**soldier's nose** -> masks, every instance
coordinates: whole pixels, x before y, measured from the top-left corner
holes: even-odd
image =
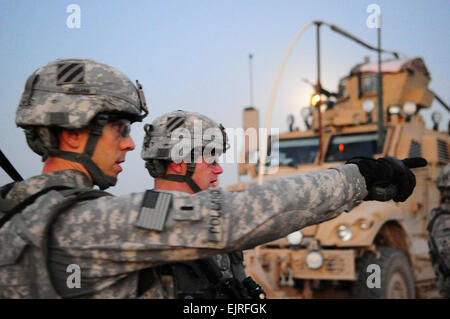
[[[223,170],[221,166],[219,165],[221,164],[216,164],[214,167],[213,172],[217,175],[222,174],[223,172]]]
[[[129,136],[124,138],[123,138],[121,142],[121,149],[127,151],[131,151],[135,149],[135,144],[131,136]]]

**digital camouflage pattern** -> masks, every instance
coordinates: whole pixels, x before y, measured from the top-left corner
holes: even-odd
[[[216,189],[202,192],[191,197],[185,194],[173,192],[176,196],[163,232],[150,231],[134,226],[142,203],[143,193],[113,198],[103,198],[79,204],[68,212],[59,216],[53,227],[49,250],[50,269],[52,274],[62,274],[64,278],[59,278],[60,288],[65,286],[67,275],[65,271],[67,266],[74,263],[81,267],[82,289],[70,289],[71,296],[128,298],[136,297],[138,270],[173,261],[198,259],[227,251],[247,248],[285,235],[296,229],[334,217],[344,210],[349,210],[360,200],[365,197],[365,184],[356,167],[351,164],[338,169],[300,175],[254,187],[243,193],[229,193]],[[181,207],[194,206],[194,211],[187,214]],[[48,201],[38,201],[44,207]],[[60,174],[73,174],[72,170]],[[39,207],[33,207],[33,211],[40,211]],[[310,210],[317,205],[317,210]]]
[[[442,168],[437,178],[436,183],[438,188],[450,187],[450,164],[448,164],[443,168]]]
[[[432,227],[429,227],[429,235],[428,242],[432,264],[436,277],[439,289],[442,295],[450,299],[450,203],[443,203],[437,208],[433,209],[431,213],[434,217]]]
[[[58,216],[52,227],[48,247],[49,270],[58,291],[65,297],[106,298],[136,298],[138,271],[170,262],[199,259],[238,250],[246,249],[284,236],[298,229],[333,218],[345,211],[349,211],[367,195],[364,178],[360,174],[356,165],[346,165],[332,169],[298,175],[271,181],[262,185],[256,185],[241,193],[226,192],[219,188],[214,188],[192,195],[171,191],[174,197],[162,232],[135,226],[142,204],[144,193],[138,193],[117,197],[101,198],[80,203]],[[49,195],[56,196],[53,192],[22,212],[31,224],[38,223],[42,214],[53,201]],[[69,289],[66,284],[68,274],[66,270],[69,264],[78,264],[81,269],[81,288]],[[82,181],[77,171],[61,171],[51,177],[60,178],[62,183],[68,180]],[[21,189],[25,189],[28,182],[34,192],[38,189],[34,178],[23,182]],[[11,278],[0,274],[0,285],[11,283]],[[2,239],[1,253],[7,255],[12,246],[4,244]],[[0,229],[0,236],[4,236],[9,222]],[[38,268],[40,272],[45,272],[45,266]]]
[[[27,80],[16,114],[16,125],[21,127],[36,126],[56,126],[66,128],[81,128],[87,125],[99,112],[122,112],[137,118],[141,116],[141,111],[148,113],[143,96],[129,79],[121,72],[110,66],[88,59],[58,59],[36,70]]]
[[[69,161],[80,163],[89,173],[94,183],[102,189],[115,185],[117,181],[117,177],[104,174],[92,159],[98,140],[99,134],[107,123],[119,119],[127,119],[131,122],[140,121],[148,114],[145,98],[141,85],[136,81],[137,87],[121,72],[109,66],[96,61],[85,59],[58,59],[34,71],[27,79],[16,113],[16,125],[23,128],[28,146],[45,161],[49,156],[62,158]],[[60,150],[58,131],[55,127],[62,129],[78,129],[90,125],[89,136],[82,154]]]
[[[439,289],[442,295],[450,299],[450,195],[450,164],[447,164],[439,173],[436,183],[441,193],[441,203],[439,207],[433,209],[430,213],[428,220],[428,232],[429,230],[428,243],[432,264],[436,275]]]
[[[8,194],[7,198],[15,201],[19,201],[43,189],[53,186],[66,186],[76,188],[91,188],[92,184],[87,176],[79,171],[75,170],[70,170],[68,171],[60,171],[47,174],[38,175],[34,177],[27,179],[26,182],[16,182]]]
[[[47,244],[47,228],[52,222],[58,210],[56,208],[64,200],[63,196],[56,191],[51,191],[39,197],[39,198],[20,213],[16,215],[0,229],[0,298],[57,298],[58,296],[51,283],[46,260]],[[91,184],[87,176],[80,172],[73,171],[62,171],[33,177],[25,181],[16,183],[5,198],[12,200],[20,201],[50,186],[65,186],[73,188],[90,188]]]
[[[141,154],[142,159],[147,160],[156,159],[173,161],[180,160],[188,154],[195,148],[202,147],[207,147],[211,150],[214,149],[217,156],[226,151],[227,145],[227,141],[224,127],[211,119],[198,113],[179,110],[164,115],[153,120],[151,124],[144,127],[146,133]],[[179,157],[181,149],[184,156]],[[174,150],[175,146],[178,149]]]

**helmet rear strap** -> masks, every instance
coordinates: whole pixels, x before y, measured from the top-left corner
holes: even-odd
[[[196,164],[195,162],[191,163],[188,163],[186,175],[182,175],[172,174],[158,176],[157,178],[168,180],[170,181],[183,182],[187,183],[191,190],[195,193],[202,191],[200,187],[196,184],[192,178],[193,175],[195,170]]]

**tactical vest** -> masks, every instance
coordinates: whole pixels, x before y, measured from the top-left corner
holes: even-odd
[[[147,298],[166,298],[189,299],[261,299],[265,298],[265,293],[250,277],[246,277],[243,262],[243,255],[241,251],[198,260],[173,263],[157,267],[146,269],[140,272],[138,288],[138,297]]]
[[[18,203],[5,199],[6,194],[13,185],[9,184],[0,190],[1,195],[0,206],[0,298],[61,298],[53,286],[49,272],[47,260],[48,235],[52,224],[57,216],[78,202],[93,199],[111,194],[102,191],[90,189],[70,189],[66,187],[51,186],[25,199]]]
[[[445,296],[450,297],[450,209],[449,204],[442,204],[437,208],[433,209],[430,215],[430,219],[427,228],[429,233],[428,240],[428,244],[432,263],[437,277],[439,289]]]

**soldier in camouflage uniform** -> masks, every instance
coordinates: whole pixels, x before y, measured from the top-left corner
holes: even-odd
[[[429,231],[428,244],[432,263],[437,279],[439,289],[442,295],[447,298],[450,298],[450,164],[447,164],[440,172],[436,182],[437,186],[441,193],[441,203],[439,207],[433,209],[430,214],[428,220],[428,233]]]
[[[218,177],[223,171],[217,160],[220,155],[226,152],[227,146],[226,134],[223,126],[218,124],[209,118],[197,113],[178,110],[164,115],[145,125],[145,136],[141,155],[151,176],[155,178],[155,190],[173,192],[196,193],[217,186]],[[166,278],[161,283],[167,286],[163,289],[154,289],[148,292],[162,291],[168,293],[164,298],[264,298],[265,295],[260,286],[245,274],[242,251],[237,251],[227,254],[221,254],[206,259],[173,263],[157,267],[153,270],[148,272],[148,276]]]
[[[405,201],[416,187],[414,175],[404,163],[394,158],[374,159],[356,159],[348,165],[275,180],[252,187],[240,193],[225,192],[219,188],[213,188],[190,195],[182,192],[160,192],[152,190],[116,197],[91,189],[94,184],[103,189],[114,183],[125,154],[135,146],[128,135],[129,123],[141,119],[147,113],[142,91],[118,71],[97,61],[66,59],[53,62],[35,71],[28,79],[16,114],[16,124],[24,129],[29,146],[45,160],[43,174],[13,184],[0,189],[2,211],[6,211],[0,221],[0,298],[129,298],[167,296],[164,273],[159,276],[148,276],[149,269],[165,264],[181,261],[201,259],[248,248],[279,238],[304,227],[331,219],[359,204],[363,199]],[[70,286],[68,269],[79,268],[79,284]],[[396,192],[379,192],[396,188]]]
[[[100,189],[105,189],[115,184],[121,170],[120,163],[124,161],[126,152],[133,150],[135,146],[129,134],[131,122],[142,120],[148,112],[141,86],[137,81],[137,88],[126,76],[114,68],[95,61],[84,59],[62,59],[50,63],[32,73],[26,82],[16,114],[16,124],[24,129],[27,142],[31,149],[42,157],[44,162],[43,174],[31,178],[25,181],[8,184],[0,189],[0,298],[13,297],[56,297],[57,295],[50,281],[47,264],[48,230],[57,214],[63,212],[65,208],[79,201],[108,195],[110,194],[92,190],[93,185],[98,185]]]

